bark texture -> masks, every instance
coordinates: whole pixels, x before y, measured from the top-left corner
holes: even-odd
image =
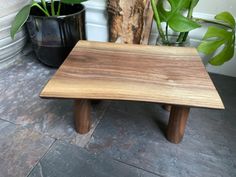
[[[149,0],[109,0],[107,1],[107,5],[109,24],[109,33],[110,41],[113,42],[126,43],[135,44],[139,44],[143,41],[147,42],[148,40],[143,38],[149,38],[149,33],[150,33],[152,17],[153,15],[150,8],[150,4]]]

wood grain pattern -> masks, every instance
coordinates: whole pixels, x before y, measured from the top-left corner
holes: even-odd
[[[126,100],[141,101],[164,103],[174,105],[185,105],[197,107],[206,107],[224,109],[223,104],[195,48],[191,48],[156,46],[107,43],[83,41],[80,41],[75,47],[64,63],[45,87],[41,93],[41,97],[46,97],[69,98]]]
[[[189,107],[181,106],[172,106],[170,114],[169,121],[167,129],[167,139],[171,142],[176,144],[180,143],[184,135],[185,129],[185,128],[187,121],[189,113],[190,108]]]
[[[75,123],[75,129],[78,133],[83,134],[88,133],[90,131],[91,123],[91,104],[89,100],[75,100],[75,111],[74,115]]]

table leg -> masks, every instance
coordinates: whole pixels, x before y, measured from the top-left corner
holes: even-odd
[[[90,100],[75,100],[75,128],[78,133],[83,134],[88,133],[90,131],[91,123],[91,105]]]
[[[180,143],[184,135],[185,129],[185,128],[187,121],[190,109],[189,107],[183,106],[172,106],[170,114],[169,121],[167,129],[167,139],[171,142],[176,144]]]
[[[93,105],[97,105],[100,104],[101,100],[91,100],[91,104]]]
[[[171,110],[171,105],[164,104],[163,106],[162,104],[162,108],[167,111],[170,112]]]

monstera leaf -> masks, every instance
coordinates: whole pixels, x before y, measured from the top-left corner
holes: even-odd
[[[171,8],[170,10],[165,10],[164,7],[164,0],[158,0],[157,8],[159,13],[160,13],[160,18],[162,22],[167,22],[172,30],[176,31],[177,32],[187,32],[197,28],[201,26],[200,25],[189,18],[188,18],[182,15],[183,11],[184,10],[190,6],[190,3],[193,3],[194,7],[198,2],[198,0],[168,0],[169,4],[170,4]]]
[[[229,25],[232,29],[235,29],[235,21],[233,16],[228,12],[223,12],[215,16],[215,19],[222,21]]]
[[[217,26],[209,26],[208,30],[203,38],[203,42],[198,46],[198,51],[203,53],[206,55],[214,54],[214,52],[218,50],[218,53],[212,57],[209,61],[210,64],[215,65],[221,65],[227,61],[229,61],[234,55],[235,34],[235,21],[233,17],[230,13],[226,12],[223,12],[215,16],[215,20],[219,20],[228,25],[228,28],[221,28]]]

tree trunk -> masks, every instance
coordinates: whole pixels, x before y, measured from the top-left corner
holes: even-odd
[[[153,14],[151,8],[150,4],[150,0],[109,0],[107,1],[107,5],[109,24],[109,37],[111,42],[127,43],[134,44],[147,44],[148,42],[150,32],[151,28]]]

